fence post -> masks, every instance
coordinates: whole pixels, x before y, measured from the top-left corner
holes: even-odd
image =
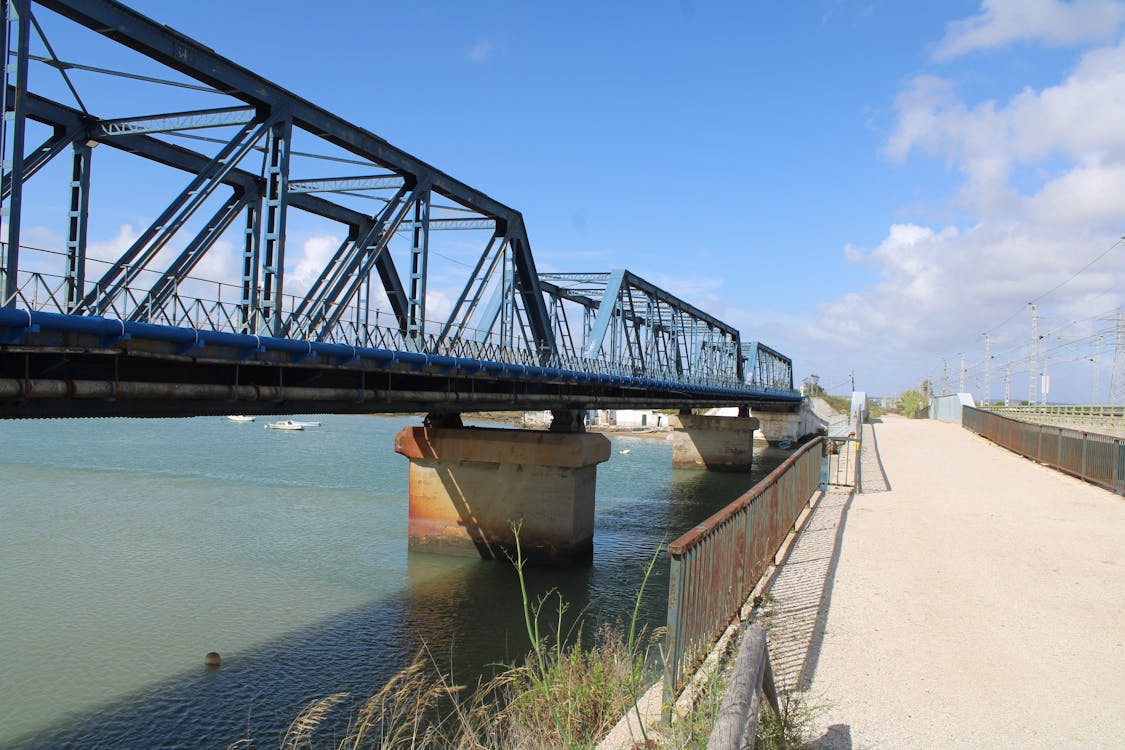
[[[745,747],[753,747],[760,712],[761,694],[765,692],[775,710],[779,713],[769,660],[765,629],[756,623],[747,630],[740,648],[731,675],[731,681],[723,697],[723,703],[707,744],[708,750],[739,750]]]
[[[1085,432],[1082,432],[1081,466],[1080,472],[1083,479],[1087,479],[1087,460],[1089,440],[1089,433]]]
[[[1113,478],[1115,488],[1118,493],[1125,495],[1125,482],[1123,482],[1123,475],[1125,475],[1125,442],[1119,442],[1118,445],[1117,457],[1114,463]]]
[[[683,578],[682,561],[677,557],[672,557],[671,562],[669,586],[669,605],[666,640],[668,644],[668,652],[664,655],[665,663],[665,676],[663,694],[663,717],[666,724],[671,723],[673,703],[679,679],[679,669],[681,657],[681,644],[682,638],[680,618],[683,607]]]

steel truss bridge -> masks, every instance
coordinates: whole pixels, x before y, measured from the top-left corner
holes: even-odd
[[[724,405],[790,410],[799,403],[789,358],[765,345],[743,342],[737,329],[626,270],[597,273],[538,273],[521,214],[363,129],[217,54],[211,49],[112,0],[4,0],[3,164],[0,276],[0,417],[424,411],[436,414],[485,409],[681,408]],[[165,189],[173,197],[149,213],[144,226],[115,247],[89,241],[91,205],[144,210]],[[286,264],[286,247],[300,221],[318,222],[334,239],[314,266]],[[43,220],[30,206],[57,205],[58,240],[28,242],[23,223]],[[74,48],[94,51],[98,65],[70,58],[64,43],[83,38]],[[438,283],[461,291],[453,302],[435,290]]]

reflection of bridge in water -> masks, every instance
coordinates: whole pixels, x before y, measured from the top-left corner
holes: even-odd
[[[583,411],[592,408],[690,408],[737,405],[740,418],[682,417],[675,460],[693,468],[749,469],[756,412],[791,413],[789,430],[800,430],[802,397],[793,389],[791,360],[768,346],[743,341],[736,328],[628,271],[539,274],[521,213],[194,41],[112,0],[15,0],[4,4],[4,182],[4,249],[0,291],[0,417],[159,416],[333,412],[427,412],[426,426],[402,431],[395,447],[411,459],[411,540],[418,545],[474,547],[488,556],[510,538],[509,522],[521,518],[532,556],[559,561],[590,559],[595,465],[609,458],[605,438],[583,432]],[[91,206],[117,211],[126,203],[133,212],[151,211],[146,225],[120,252],[94,251],[89,240]],[[461,411],[538,408],[555,412],[550,434],[506,431],[504,435],[461,427]],[[66,194],[66,240],[56,248],[25,247],[20,234],[33,206],[53,205]],[[286,262],[286,248],[298,223],[343,238],[313,270]],[[451,306],[435,287],[451,280],[460,291]],[[166,205],[148,200],[165,189],[174,196]]]

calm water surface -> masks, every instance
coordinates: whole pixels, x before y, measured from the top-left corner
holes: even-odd
[[[222,748],[247,735],[270,747],[306,700],[344,689],[365,696],[378,689],[424,640],[463,682],[470,682],[490,664],[519,657],[526,649],[514,572],[503,564],[407,553],[407,460],[392,451],[394,433],[418,417],[315,416],[323,425],[297,433],[263,430],[265,420],[239,425],[223,419],[0,421],[0,746],[18,748]],[[767,451],[752,476],[672,471],[670,442],[615,436],[611,460],[599,466],[594,565],[586,569],[530,569],[530,584],[538,593],[556,586],[588,623],[628,618],[644,566],[662,539],[677,536],[752,485],[785,455]],[[665,557],[650,584],[643,615],[652,628],[665,622],[668,565]],[[213,649],[224,656],[221,670],[206,670],[202,656]]]

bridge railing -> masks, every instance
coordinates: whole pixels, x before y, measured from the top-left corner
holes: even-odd
[[[302,320],[292,320],[285,337],[355,346],[468,358],[481,361],[553,368],[562,370],[630,378],[644,378],[670,383],[718,388],[743,388],[747,385],[734,379],[682,372],[650,362],[640,368],[634,361],[617,361],[601,355],[590,357],[564,353],[544,354],[532,348],[503,341],[496,332],[464,329],[457,338],[430,334],[410,338],[402,329],[394,313],[353,303],[328,329],[307,330]],[[154,298],[149,292],[161,275],[146,269],[137,274],[99,314],[105,317],[169,326],[238,333],[259,330],[258,322],[267,315],[263,307],[243,304],[239,285],[189,275],[162,298]],[[29,310],[68,314],[75,282],[61,274],[37,270],[36,256],[65,256],[61,252],[23,246],[27,261],[14,294],[16,306]],[[767,395],[793,396],[793,390],[756,385],[754,390]],[[302,299],[294,294],[282,297],[284,309],[295,310]],[[87,262],[92,269],[108,263],[90,257]],[[82,285],[85,292],[98,289],[96,283]],[[430,330],[441,330],[440,322],[430,321]]]
[[[997,444],[1023,456],[1073,475],[1121,494],[1125,494],[1125,440],[1105,435],[1061,427],[1033,423],[966,406],[962,412],[962,426]]]
[[[1096,404],[1039,405],[1014,404],[1012,405],[992,405],[985,407],[988,411],[1002,415],[1034,417],[1048,415],[1073,418],[1077,420],[1109,418],[1122,418],[1124,408],[1120,405]]]
[[[1028,422],[1073,427],[1077,429],[1087,429],[1120,431],[1125,429],[1125,409],[1120,405],[1094,404],[1072,404],[1070,405],[993,405],[985,407],[989,412]]]
[[[724,629],[732,620],[756,585],[811,497],[820,487],[825,438],[817,438],[804,446],[745,494],[670,544],[671,570],[665,655],[664,704],[669,706]]]

